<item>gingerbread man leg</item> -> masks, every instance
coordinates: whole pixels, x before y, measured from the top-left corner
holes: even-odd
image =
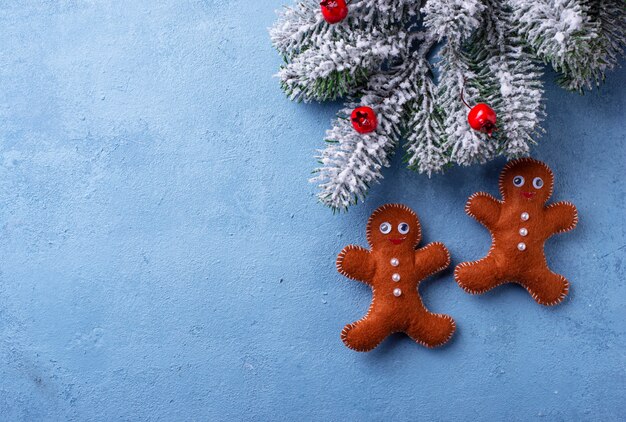
[[[532,271],[519,277],[521,283],[530,293],[536,302],[543,305],[550,306],[558,304],[567,296],[569,289],[569,283],[566,278],[561,275],[552,272],[547,268],[539,268]]]
[[[441,314],[436,314],[428,312],[419,312],[411,321],[409,326],[406,330],[406,334],[410,336],[413,340],[426,346],[432,348],[446,343],[453,334],[455,330],[455,322],[450,316]]]
[[[458,265],[455,269],[454,275],[455,279],[460,286],[469,293],[478,294],[485,292],[501,284],[504,280],[503,276],[500,271],[496,260],[494,256],[490,255],[480,260],[472,262],[465,262]]]
[[[394,331],[389,322],[392,319],[380,312],[370,312],[365,318],[345,326],[341,334],[342,341],[350,348],[357,351],[369,351],[373,349],[385,339],[389,335]]]

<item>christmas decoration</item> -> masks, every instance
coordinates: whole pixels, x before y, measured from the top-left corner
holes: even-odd
[[[360,133],[363,134],[371,132],[375,130],[377,126],[377,120],[376,115],[373,109],[369,107],[365,106],[361,106],[354,109],[351,114],[351,118],[352,124],[355,130]]]
[[[563,276],[553,273],[548,267],[544,252],[544,242],[553,235],[571,230],[576,226],[578,219],[576,207],[568,202],[560,202],[545,206],[553,191],[553,173],[545,163],[529,158],[522,158],[507,163],[500,176],[499,188],[503,199],[499,201],[487,193],[480,192],[471,196],[466,206],[466,212],[490,230],[493,241],[491,249],[486,257],[478,261],[461,263],[456,267],[454,275],[457,282],[463,289],[472,294],[480,294],[507,282],[515,282],[525,287],[535,300],[542,305],[554,305],[560,303],[568,293],[569,283]]]
[[[470,110],[468,114],[468,124],[475,130],[485,133],[490,137],[496,128],[497,116],[495,112],[491,107],[484,103],[480,103],[473,107],[472,107],[464,100],[464,87],[461,91],[461,100],[464,104]]]
[[[365,317],[358,321],[345,326],[341,334],[342,341],[350,348],[357,351],[370,351],[392,333],[402,331],[409,335],[415,341],[428,347],[435,347],[446,343],[454,333],[455,327],[454,320],[447,315],[430,313],[424,306],[418,291],[418,284],[425,278],[448,267],[450,260],[449,252],[443,244],[436,242],[415,250],[421,239],[421,230],[419,221],[415,213],[406,206],[398,204],[387,204],[376,209],[368,220],[366,232],[371,251],[355,245],[346,246],[338,256],[336,264],[339,272],[347,277],[360,281],[372,287],[373,297],[370,307]]]
[[[324,19],[330,24],[334,24],[339,22],[345,19],[348,13],[348,8],[346,4],[345,0],[323,0],[320,2],[320,6]]]
[[[308,101],[347,100],[326,136],[328,145],[319,155],[320,165],[313,180],[320,187],[319,200],[333,209],[345,209],[365,197],[370,186],[381,179],[382,168],[389,165],[391,156],[400,142],[404,144],[408,168],[430,175],[452,164],[467,165],[486,162],[499,155],[514,157],[526,155],[541,131],[540,122],[544,117],[541,61],[551,65],[559,74],[558,82],[567,89],[582,92],[599,84],[608,70],[616,66],[626,43],[626,9],[623,0],[397,0],[354,0],[349,3],[350,11],[340,25],[329,25],[321,15],[319,2],[312,0],[299,0],[296,5],[285,9],[271,31],[272,43],[286,60],[278,74],[283,89],[290,99]],[[487,103],[498,115],[498,130],[491,135],[474,130],[468,125],[466,108],[459,100],[466,76],[469,82],[465,94],[469,104]],[[378,121],[377,130],[365,136],[353,130],[350,118],[352,109],[365,104],[376,110]],[[438,74],[435,82],[431,66],[437,66]]]
[[[490,137],[496,128],[496,114],[494,110],[485,103],[480,103],[473,107],[468,114],[468,122],[473,129],[485,133]]]

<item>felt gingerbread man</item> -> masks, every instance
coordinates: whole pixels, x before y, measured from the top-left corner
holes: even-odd
[[[345,326],[341,334],[342,340],[348,347],[357,351],[368,351],[374,348],[390,334],[396,332],[404,332],[415,341],[428,347],[436,347],[447,342],[455,330],[454,320],[448,315],[430,313],[423,304],[418,291],[418,284],[425,278],[448,267],[450,260],[449,252],[442,243],[432,243],[420,249],[416,248],[421,239],[421,230],[419,221],[415,213],[406,206],[398,204],[386,204],[374,211],[368,221],[366,232],[370,250],[354,245],[346,246],[338,256],[336,263],[338,271],[347,277],[363,282],[372,288],[373,296],[367,315],[360,320]]]
[[[457,282],[463,289],[472,294],[480,294],[507,282],[514,282],[523,286],[537,302],[543,305],[554,305],[559,303],[568,295],[569,283],[564,277],[551,271],[548,267],[544,252],[544,244],[548,238],[555,234],[571,230],[576,226],[578,219],[576,207],[568,202],[559,202],[545,206],[552,193],[554,180],[552,171],[546,164],[531,158],[522,158],[508,162],[500,175],[499,189],[503,199],[499,200],[482,191],[471,196],[466,204],[466,212],[481,223],[491,232],[493,245],[486,257],[474,262],[463,262],[456,267],[454,275]]]

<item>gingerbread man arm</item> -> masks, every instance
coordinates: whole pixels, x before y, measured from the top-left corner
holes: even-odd
[[[420,278],[422,279],[444,269],[450,265],[450,253],[443,243],[437,242],[433,242],[422,248],[415,251],[415,266],[420,273]]]
[[[338,272],[347,277],[371,285],[374,276],[375,268],[375,261],[368,250],[356,245],[347,245],[340,253],[337,258],[336,265]]]
[[[478,192],[469,197],[465,209],[466,213],[474,218],[484,225],[489,226],[493,225],[498,221],[501,209],[502,202],[498,200],[491,195],[485,192]]]
[[[548,236],[572,230],[577,225],[578,219],[578,215],[576,207],[571,202],[563,201],[549,205],[545,210],[545,225]]]

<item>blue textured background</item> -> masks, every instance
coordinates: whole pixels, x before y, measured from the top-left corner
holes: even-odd
[[[466,197],[478,190],[495,191],[502,160],[483,167],[458,168],[430,180],[403,169],[399,154],[366,203],[336,217],[314,201],[315,187],[306,182],[316,161],[312,158],[338,105],[297,105],[286,100],[273,76],[280,63],[266,32],[283,0],[265,2],[237,1],[0,2],[0,420],[271,420],[347,420],[366,419],[433,420],[618,420],[626,414],[625,295],[625,148],[626,70],[613,72],[602,89],[580,97],[557,88],[547,74],[547,131],[533,155],[550,163],[558,176],[554,200],[567,199],[577,204],[582,219],[576,231],[555,238],[547,244],[550,265],[572,281],[571,295],[560,307],[546,308],[536,305],[524,290],[509,284],[483,296],[467,296],[453,281],[451,269],[421,286],[428,307],[455,316],[459,330],[450,345],[430,351],[397,334],[368,355],[346,349],[338,336],[343,325],[361,317],[371,300],[368,288],[335,273],[334,257],[346,243],[365,244],[364,225],[372,209],[387,201],[405,202],[421,215],[426,241],[442,240],[451,248],[454,263],[482,256],[489,248],[489,233],[462,212]]]

